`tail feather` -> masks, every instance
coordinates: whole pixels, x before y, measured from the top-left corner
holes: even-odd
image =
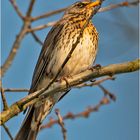
[[[15,139],[13,140],[36,140],[37,135],[41,124],[44,119],[50,112],[54,104],[54,102],[50,99],[49,99],[44,102],[44,103],[40,105],[40,103],[35,103],[37,104],[33,106],[35,107],[31,107],[27,113],[27,114],[24,121],[23,122],[23,123]],[[36,105],[39,104],[39,106]]]
[[[41,103],[43,102],[38,102],[29,109],[21,127],[17,135],[14,140],[36,140],[37,135],[40,128],[40,126],[45,117],[51,112],[51,110],[56,102],[59,101],[62,96],[66,94],[63,92],[64,93],[59,93],[59,94],[52,97],[50,95],[45,101],[45,102]]]
[[[32,108],[30,111],[29,109],[29,113],[28,111],[27,116],[24,121],[19,131],[14,140],[27,140],[29,134],[31,129],[30,128],[31,124],[34,111]]]

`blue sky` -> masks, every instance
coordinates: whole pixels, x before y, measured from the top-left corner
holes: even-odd
[[[133,73],[118,75],[116,81],[106,81],[103,85],[113,93],[115,94],[117,98],[116,102],[111,102],[111,104],[104,106],[96,113],[92,113],[88,119],[81,118],[74,120],[69,120],[65,121],[65,126],[67,130],[67,134],[68,140],[78,140],[76,139],[84,140],[88,139],[90,140],[94,139],[99,140],[138,140],[138,101],[139,97],[138,86],[138,71]],[[102,65],[102,66],[115,63],[120,63],[126,61],[130,61],[138,58],[139,47],[138,40],[138,7],[130,7],[128,8],[119,8],[106,12],[97,14],[93,17],[93,21],[99,33],[99,49],[96,63]],[[28,88],[30,87],[33,71],[41,48],[39,44],[35,42],[31,35],[27,35],[22,42],[18,53],[12,65],[3,78],[3,86],[6,88]],[[63,116],[70,111],[77,113],[83,111],[88,106],[97,104],[103,95],[97,86],[92,88],[86,87],[88,88],[77,89],[71,90],[71,92],[53,108],[59,108]],[[1,26],[2,46],[1,50],[2,54],[2,63],[4,62],[8,55],[16,36],[21,28],[22,22],[13,9],[9,1],[2,1],[1,14],[2,21]],[[67,1],[63,0],[58,1],[56,0],[49,1],[43,0],[36,0],[36,3],[32,15],[35,16],[45,12],[55,10],[69,5],[75,2],[75,0],[71,0]],[[45,138],[48,140],[63,140],[60,127],[58,125],[54,125],[51,129],[46,129],[40,132],[37,140],[44,140]],[[18,116],[13,118],[6,123],[14,137],[17,132],[24,117],[22,113]],[[27,93],[6,93],[6,97],[9,105],[27,95]],[[33,23],[33,26],[41,25],[51,21],[58,20],[63,14],[59,14]],[[28,6],[28,0],[18,0],[16,1],[22,11],[24,14]],[[36,32],[43,42],[50,28]],[[112,3],[117,3],[122,1],[120,0],[110,0],[104,2],[103,6],[106,6]],[[2,139],[7,140],[8,136],[2,128]],[[54,111],[52,111],[50,115],[56,118]],[[45,122],[47,122],[46,118]]]

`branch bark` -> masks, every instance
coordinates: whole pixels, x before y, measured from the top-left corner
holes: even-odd
[[[61,83],[56,82],[54,83],[49,88],[49,89],[42,94],[40,95],[44,89],[44,88],[29,95],[22,99],[18,101],[12,105],[6,110],[0,113],[0,125],[4,124],[6,122],[13,117],[23,111],[28,107],[38,101],[42,100],[42,96],[44,100],[46,98],[49,96],[53,96],[59,92],[65,91],[66,89],[74,87],[80,84],[96,78],[101,77],[108,75],[112,75],[111,76],[116,74],[127,73],[137,71],[140,67],[140,59],[138,59],[136,60],[122,63],[118,64],[114,64],[103,67],[99,68],[101,69],[87,70],[79,74],[74,76],[71,78],[67,78],[67,80],[69,84],[69,86],[67,86],[67,84],[64,79]]]

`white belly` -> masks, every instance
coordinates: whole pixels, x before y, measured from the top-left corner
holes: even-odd
[[[61,73],[60,76],[63,75],[61,76],[73,75],[81,72],[82,71],[86,70],[87,68],[91,67],[95,59],[97,51],[98,39],[96,35],[94,39],[93,36],[89,35],[88,31],[86,29],[83,34],[83,39],[80,39],[80,42],[76,47],[72,54],[72,55],[66,64]],[[61,49],[57,50],[57,48],[54,53],[56,53],[55,57],[53,57],[53,64],[51,63],[48,67],[48,72],[50,72],[50,71],[55,75],[58,71],[58,70],[62,65],[68,54],[68,53],[72,47],[72,43],[73,45],[75,43],[78,36],[78,34],[76,38],[75,36],[75,40],[71,39],[67,46],[66,45],[65,49]]]

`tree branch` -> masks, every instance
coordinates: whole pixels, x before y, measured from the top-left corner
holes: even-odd
[[[4,92],[4,90],[1,86],[1,95],[3,104],[3,108],[5,108],[2,110],[7,110],[8,109],[8,105],[6,99]]]
[[[106,7],[100,8],[101,9],[97,12],[103,12],[107,11],[120,7],[125,7],[138,5],[139,1],[139,0],[131,2],[126,1],[116,4],[112,4]],[[67,8],[68,7],[66,7],[56,10],[48,12],[38,16],[34,17],[33,16],[31,20],[34,21],[49,17],[50,16],[54,16],[52,15],[58,14],[65,11]]]
[[[63,136],[63,139],[66,140],[67,140],[67,136],[66,135],[67,130],[65,129],[63,119],[60,113],[59,109],[55,109],[55,112],[58,118],[58,124],[60,125]]]
[[[60,92],[67,90],[67,88],[71,88],[75,86],[83,83],[93,79],[95,78],[102,77],[108,75],[112,75],[110,76],[117,74],[133,72],[139,69],[140,67],[140,60],[138,59],[133,61],[127,62],[126,62],[119,64],[114,64],[103,67],[99,68],[101,69],[87,70],[79,74],[74,76],[71,78],[67,78],[68,84],[69,82],[69,87],[67,87],[67,84],[64,79],[61,83],[56,82],[52,84],[50,88],[46,91],[45,91],[43,95],[41,94],[42,92],[45,88],[42,89],[31,94],[30,94],[24,98],[18,101],[12,105],[5,111],[1,112],[0,116],[1,116],[0,124],[2,125],[4,123],[27,108],[28,107],[38,101],[42,100],[42,96],[44,99],[47,98],[49,96],[54,96],[54,92],[56,95],[59,91]]]
[[[91,113],[96,112],[100,109],[101,106],[106,105],[110,103],[110,101],[107,97],[103,97],[99,102],[99,103],[93,106],[88,107],[83,111],[75,114],[71,112],[67,113],[66,115],[61,118],[64,120],[71,119],[72,120],[78,118],[88,118]],[[49,122],[46,124],[42,125],[40,130],[47,128],[51,128],[53,125],[58,123],[58,120],[53,120],[55,119],[50,118]]]
[[[11,65],[16,55],[19,48],[20,48],[20,44],[25,35],[27,30],[27,26],[29,25],[25,24],[24,24],[20,31],[15,40],[12,48],[5,62],[2,66],[1,69],[1,75],[3,78],[4,74]]]
[[[35,3],[35,0],[31,0],[29,6],[29,7],[26,14],[27,17],[30,17],[33,10],[33,7]]]
[[[20,88],[19,89],[15,88],[4,88],[4,90],[3,88],[4,92],[29,92],[29,89],[26,89],[22,88],[24,89]]]
[[[63,12],[68,8],[66,7],[64,8],[63,8],[49,12],[43,14],[35,17],[32,17],[32,21],[34,21],[44,18],[55,15],[56,14]]]
[[[16,12],[21,19],[24,19],[24,17],[18,7],[15,0],[10,0],[10,1]]]
[[[135,6],[139,4],[140,1],[138,0],[137,1],[129,2],[125,1],[117,4],[112,4],[106,7],[101,8],[98,12],[103,12],[107,11],[121,7]]]
[[[76,88],[80,88],[88,86],[89,87],[96,86],[107,80],[115,80],[115,77],[109,76],[106,77],[96,81],[95,79],[95,81],[93,80],[89,81],[92,82],[88,84],[86,83],[81,84],[77,86],[76,87]]]
[[[41,46],[42,47],[44,43],[40,40],[38,36],[33,32],[31,32],[32,35],[36,42],[40,44]]]
[[[4,124],[2,125],[8,135],[11,140],[14,140],[11,133],[10,132],[8,127]]]
[[[53,21],[51,22],[50,22],[46,24],[35,27],[31,28],[28,29],[28,32],[32,32],[44,29],[48,27],[53,26],[55,25],[57,21]]]

